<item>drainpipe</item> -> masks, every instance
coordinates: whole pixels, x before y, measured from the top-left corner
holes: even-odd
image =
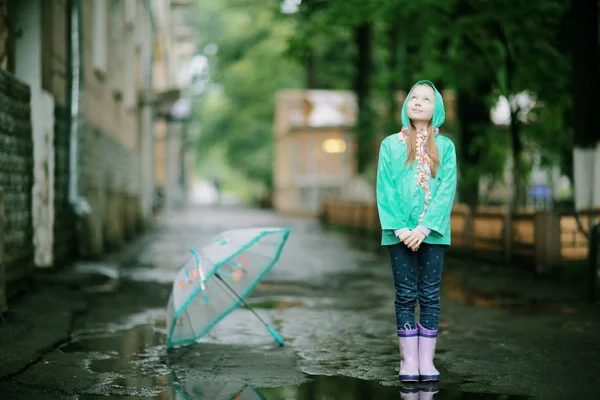
[[[91,213],[91,207],[88,201],[80,195],[79,172],[79,146],[80,114],[83,102],[82,95],[82,89],[83,83],[81,78],[83,53],[82,55],[82,28],[81,24],[82,16],[82,5],[81,0],[68,0],[69,13],[68,26],[69,43],[68,50],[68,95],[70,106],[70,110],[71,124],[70,128],[69,171],[69,201],[76,215],[81,216],[87,215]]]
[[[145,88],[152,90],[153,88],[153,68],[155,60],[154,57],[154,42],[155,38],[159,31],[157,23],[155,17],[153,7],[153,0],[145,0],[146,5],[148,10],[149,19],[151,27],[152,34],[150,51],[148,59],[146,61],[148,70],[146,71],[145,82]],[[155,110],[156,109],[152,108],[152,123],[153,125],[156,119],[155,114]],[[154,131],[153,136],[154,138]]]
[[[149,191],[142,194],[149,197],[147,199],[149,206],[149,214],[142,217],[151,219],[152,214],[153,216],[156,200],[156,188],[154,179],[155,159],[154,161],[155,147],[155,133],[156,113],[155,108],[153,105],[150,109],[150,139],[149,152],[150,166],[149,177],[145,177],[148,181],[148,187],[144,188]],[[155,39],[160,31],[157,24],[153,9],[154,3],[152,0],[145,0],[146,7],[148,11],[148,17],[151,27],[150,52],[146,61],[145,59],[147,71],[145,71],[144,88],[153,94],[153,68],[155,60],[154,49]]]
[[[153,7],[154,4],[152,0],[145,0],[146,5],[148,10],[150,22],[152,27],[153,32],[158,32],[158,27],[155,19]]]

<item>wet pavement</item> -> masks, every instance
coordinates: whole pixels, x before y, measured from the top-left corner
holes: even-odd
[[[393,287],[385,253],[378,247],[377,238],[359,237],[323,229],[316,221],[278,217],[271,212],[228,208],[201,208],[178,211],[160,219],[156,229],[102,262],[78,262],[73,269],[54,274],[39,274],[29,292],[20,297],[0,329],[0,391],[2,399],[282,399],[312,400],[339,399],[600,399],[600,346],[600,306],[582,301],[582,287],[538,279],[526,272],[458,258],[448,257],[443,278],[442,316],[436,363],[443,376],[439,385],[401,387],[397,379],[399,355],[393,316]],[[280,261],[253,293],[248,302],[284,336],[287,345],[280,348],[248,309],[238,309],[222,321],[200,344],[166,351],[165,307],[178,266],[187,260],[190,246],[201,246],[222,230],[246,226],[291,226],[292,233]]]

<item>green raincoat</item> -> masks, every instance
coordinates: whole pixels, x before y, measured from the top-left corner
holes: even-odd
[[[424,209],[425,201],[425,190],[417,183],[417,162],[405,165],[407,154],[407,146],[400,138],[400,134],[396,133],[385,138],[381,145],[378,164],[376,192],[379,216],[382,229],[381,245],[391,245],[401,242],[394,234],[394,230],[405,228],[414,229],[419,225],[419,217]],[[450,245],[451,239],[450,216],[456,192],[457,171],[455,147],[450,138],[436,134],[435,139],[440,159],[436,177],[429,180],[429,188],[431,197],[427,211],[420,225],[432,230],[423,242],[431,244]],[[419,81],[413,87],[425,83],[434,89],[434,110],[431,124],[436,128],[442,125],[445,119],[445,114],[442,96],[430,81]],[[404,102],[402,110],[402,121],[404,126],[411,126],[406,112],[410,91]]]

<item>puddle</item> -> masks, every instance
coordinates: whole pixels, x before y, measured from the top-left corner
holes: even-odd
[[[442,292],[445,297],[457,302],[478,308],[495,309],[503,309],[514,315],[519,315],[523,316],[551,312],[568,314],[577,312],[574,309],[550,303],[546,300],[541,300],[533,298],[525,298],[516,293],[504,291],[486,289],[467,285],[463,280],[446,272],[442,281]]]
[[[64,353],[71,353],[78,352],[82,353],[91,352],[100,352],[110,354],[116,354],[122,357],[140,353],[149,348],[164,345],[165,341],[164,335],[157,332],[153,326],[147,325],[139,325],[132,328],[111,333],[95,334],[85,334],[75,337],[72,342],[64,346],[60,350]]]
[[[166,399],[169,397],[157,397],[155,396],[151,397],[143,396],[145,397],[135,396],[115,396],[93,395],[81,395],[77,397],[77,400],[149,400],[162,399]]]
[[[104,357],[89,357],[88,371],[100,374],[108,379],[86,394],[78,396],[78,400],[133,400],[137,399],[226,400],[332,400],[336,399],[353,400],[406,399],[411,400],[480,399],[524,400],[528,397],[501,394],[468,392],[461,389],[460,384],[418,386],[419,384],[403,387],[395,380],[380,382],[340,376],[320,376],[306,375],[307,380],[303,384],[278,387],[253,387],[248,382],[258,382],[252,372],[244,369],[244,362],[239,367],[242,376],[246,376],[247,382],[231,380],[232,376],[228,378],[225,371],[231,362],[223,353],[223,346],[198,346],[195,353],[189,353],[184,360],[197,358],[216,365],[206,370],[185,362],[167,362],[167,354],[164,345],[164,336],[151,325],[139,325],[132,328],[105,334],[89,334],[76,337],[73,342],[61,348],[62,353],[100,354]],[[274,369],[273,373],[285,383],[286,379]],[[238,365],[241,354],[236,353],[234,365]],[[215,368],[224,370],[213,376]]]
[[[88,370],[95,373],[108,373],[122,371],[128,371],[130,362],[141,357],[150,358],[158,358],[165,350],[165,338],[164,334],[157,332],[152,325],[139,325],[132,328],[115,332],[100,334],[87,334],[75,337],[72,342],[59,349],[64,353],[83,353],[101,355],[101,357],[89,357],[87,365]]]
[[[78,262],[75,266],[75,271],[79,273],[86,274],[97,274],[102,275],[108,278],[115,279],[119,279],[119,266],[115,264],[112,264],[104,262]]]
[[[310,381],[295,387],[271,388],[262,388],[257,391],[267,400],[291,399],[300,400],[327,400],[331,399],[358,400],[401,399],[421,400],[434,399],[441,400],[450,399],[525,400],[529,397],[521,396],[512,396],[504,394],[466,392],[451,388],[440,387],[436,384],[414,384],[402,387],[383,385],[376,381],[370,381],[347,377],[337,376],[312,376]]]
[[[122,278],[134,281],[145,282],[154,282],[172,285],[176,277],[179,270],[178,269],[156,268],[146,268],[137,266],[135,267],[125,268],[121,270]]]
[[[505,394],[470,392],[441,387],[436,384],[422,384],[416,383],[409,386],[389,386],[383,385],[378,382],[338,376],[311,376],[309,381],[300,385],[270,388],[256,388],[242,381],[193,380],[174,384],[171,388],[153,396],[111,395],[107,396],[95,395],[81,395],[78,400],[87,400],[100,399],[109,400],[158,399],[203,400],[334,400],[381,400],[390,399],[421,400],[479,399],[494,400],[526,400],[531,398],[524,396],[514,396]],[[121,384],[127,383],[121,379]],[[111,386],[120,386],[115,384]]]

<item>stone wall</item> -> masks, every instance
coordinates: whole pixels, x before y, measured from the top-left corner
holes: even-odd
[[[83,218],[80,252],[83,256],[92,257],[98,257],[105,251],[120,247],[140,229],[141,222],[140,195],[141,186],[139,153],[125,148],[115,139],[88,125],[84,129],[85,133],[81,140],[80,178],[82,182],[82,192],[92,208],[91,214]]]
[[[33,161],[33,150],[30,99],[30,88],[25,85],[6,72],[0,70],[0,185],[4,191],[4,210],[5,214],[4,233],[4,260],[7,280],[11,280],[25,275],[32,269],[34,253],[33,242],[32,209]]]

